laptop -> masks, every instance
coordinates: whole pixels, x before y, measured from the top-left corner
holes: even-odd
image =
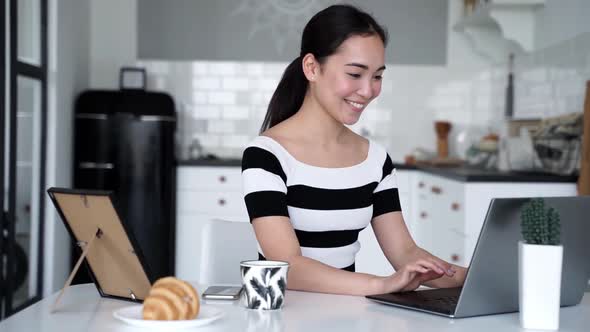
[[[518,241],[522,240],[520,221],[520,210],[531,198],[498,198],[491,201],[478,240],[463,287],[457,288],[419,290],[408,292],[373,295],[366,298],[385,304],[455,318],[459,318],[504,313],[519,311],[518,268]],[[561,223],[561,241],[564,249],[563,254],[561,297],[561,306],[572,306],[580,303],[590,278],[590,242],[588,238],[590,231],[590,223],[587,216],[590,205],[590,196],[578,196],[576,197],[545,197],[545,205],[555,208],[559,212]]]

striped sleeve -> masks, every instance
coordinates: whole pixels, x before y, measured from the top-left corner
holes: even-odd
[[[278,159],[274,154],[267,150],[256,146],[250,146],[244,151],[242,161],[242,177],[245,202],[249,216],[251,221],[256,218],[268,216],[288,216],[287,203],[287,188],[286,184],[287,178]]]
[[[382,169],[382,173],[381,180],[373,192],[373,218],[389,212],[401,211],[401,207],[398,189],[395,177],[395,170],[390,156],[387,153]]]

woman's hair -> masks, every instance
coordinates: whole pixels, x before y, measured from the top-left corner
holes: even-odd
[[[377,35],[382,41],[385,46],[387,42],[387,33],[383,27],[379,25],[372,16],[350,5],[333,5],[319,12],[312,17],[303,30],[300,55],[288,65],[271,99],[261,129],[261,133],[295,114],[302,105],[308,86],[308,81],[303,73],[302,60],[306,54],[311,53],[321,65],[327,57],[335,53],[340,45],[350,37],[355,35],[368,36]]]

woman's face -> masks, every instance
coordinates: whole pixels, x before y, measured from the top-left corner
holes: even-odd
[[[352,125],[358,121],[363,111],[371,101],[381,93],[382,75],[385,68],[384,61],[384,44],[378,36],[352,36],[342,43],[336,52],[327,58],[321,66],[317,76],[310,86],[313,94],[320,105],[336,120],[347,125]]]

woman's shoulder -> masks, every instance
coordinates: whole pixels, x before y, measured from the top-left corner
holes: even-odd
[[[280,152],[275,143],[271,138],[267,136],[259,135],[252,139],[247,145],[244,151],[244,155],[245,154],[252,151],[258,151],[263,150],[273,155],[278,157]]]
[[[279,143],[269,136],[259,135],[250,141],[243,152],[242,161],[242,165],[246,162],[250,162],[254,160],[258,163],[262,163],[266,164],[271,163],[283,167],[288,159],[284,150]]]
[[[391,161],[387,150],[384,145],[377,141],[371,138],[367,138],[352,132],[351,140],[358,148],[358,149],[367,151],[367,163],[380,167],[387,163],[387,160]]]
[[[369,139],[370,149],[369,158],[373,160],[376,165],[383,167],[383,165],[387,164],[392,162],[388,152],[384,145],[381,143],[372,139]]]
[[[385,158],[388,154],[387,150],[383,144],[375,140],[371,139],[369,139],[370,148],[375,154],[377,156]]]

